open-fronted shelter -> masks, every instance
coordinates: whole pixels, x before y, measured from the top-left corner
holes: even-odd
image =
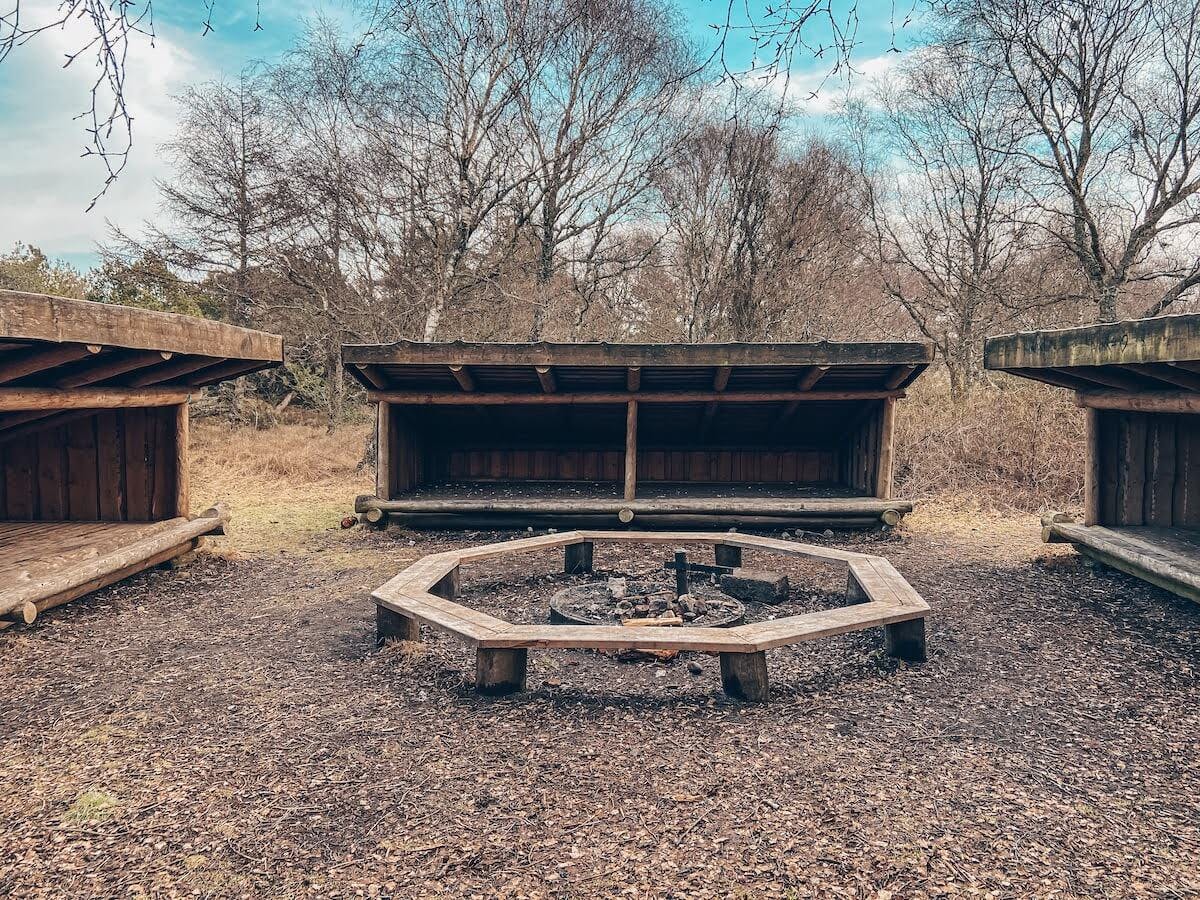
[[[193,317],[28,293],[0,291],[0,626],[33,619],[38,612],[190,551],[203,534],[220,530],[226,515],[218,508],[190,518],[188,479],[188,400],[198,388],[281,363],[283,354],[281,337]]]
[[[1200,602],[1200,315],[1181,315],[1076,328],[1005,335],[986,342],[985,366],[1076,391],[1076,402],[1086,410],[1085,511],[1082,525],[1060,515],[1046,517],[1042,534],[1047,541],[1069,542],[1094,558],[1184,596]]]
[[[932,360],[932,347],[921,343],[696,344],[401,343],[344,346],[343,361],[378,404],[380,437],[377,494],[358,498],[357,510],[376,522],[393,515],[426,523],[484,521],[521,524],[533,517],[605,522],[674,524],[682,522],[834,525],[850,527],[896,522],[912,505],[892,496],[892,448],[896,400]]]

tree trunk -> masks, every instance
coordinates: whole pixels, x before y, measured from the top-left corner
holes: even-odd
[[[1117,322],[1118,285],[1114,283],[1107,283],[1102,285],[1098,301],[1099,315],[1098,322]]]

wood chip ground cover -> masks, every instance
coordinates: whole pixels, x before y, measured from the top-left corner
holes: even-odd
[[[1089,568],[1069,550],[1039,545],[1034,524],[983,519],[972,531],[925,517],[895,533],[805,540],[886,555],[931,604],[928,663],[910,668],[882,656],[880,634],[868,631],[768,653],[773,702],[757,708],[723,699],[715,658],[685,655],[670,663],[625,663],[587,652],[532,652],[528,693],[500,700],[476,698],[470,649],[433,632],[421,646],[395,645],[374,652],[370,590],[424,553],[498,538],[489,534],[325,533],[286,553],[228,558],[206,554],[191,568],[150,572],[0,636],[0,834],[0,897],[354,897],[1063,897],[1200,896],[1200,682],[1200,608],[1113,571]],[[561,578],[559,554],[473,565],[465,574],[470,596],[535,617]],[[632,569],[661,562],[663,552],[598,545],[596,567]],[[827,585],[795,602],[824,605]],[[813,574],[788,570],[794,585]]]

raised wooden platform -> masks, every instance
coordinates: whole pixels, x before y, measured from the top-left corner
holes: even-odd
[[[598,524],[677,525],[692,521],[715,525],[784,525],[818,527],[862,527],[884,524],[894,525],[913,508],[909,501],[874,498],[837,484],[818,483],[782,484],[659,483],[643,484],[636,499],[624,500],[619,482],[524,482],[498,481],[424,485],[387,501],[368,494],[356,499],[356,511],[372,517],[373,511],[384,512],[393,518],[424,525],[427,520],[504,523],[522,525],[531,520],[567,519]]]
[[[1191,600],[1200,602],[1200,528],[1189,527],[1117,526],[1087,526],[1065,521],[1053,521],[1052,517],[1043,522],[1043,540],[1056,543],[1069,542],[1091,558]]]
[[[202,535],[221,532],[229,517],[219,506],[193,519],[181,517],[155,522],[0,521],[0,630],[15,623],[30,623],[40,613],[194,549]]]
[[[477,647],[476,689],[483,693],[503,693],[524,689],[527,649],[684,650],[719,654],[725,692],[740,699],[766,701],[768,688],[764,651],[782,646],[871,627],[883,627],[887,652],[906,660],[925,660],[924,618],[929,607],[887,560],[880,557],[762,537],[729,533],[575,531],[468,548],[426,556],[372,593],[377,606],[377,644],[391,638],[418,640],[420,622],[461,638]],[[562,547],[565,551],[564,570],[574,573],[591,570],[595,541],[712,545],[724,564],[739,565],[742,548],[802,557],[840,567],[847,573],[846,607],[727,628],[590,626],[515,624],[455,603],[460,583],[460,564],[511,554]]]

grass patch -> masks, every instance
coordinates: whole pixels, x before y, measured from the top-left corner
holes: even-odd
[[[111,818],[119,807],[118,800],[106,792],[92,789],[82,792],[67,809],[62,818],[65,824],[79,825],[89,822],[105,821]]]

